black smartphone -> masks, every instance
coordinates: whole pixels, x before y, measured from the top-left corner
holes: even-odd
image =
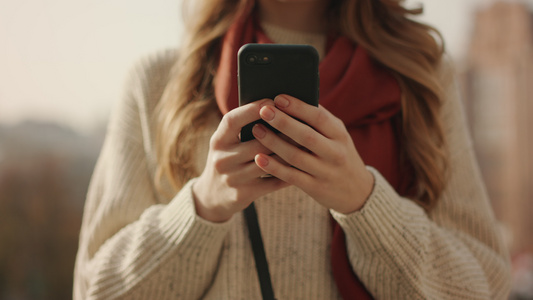
[[[286,94],[297,98],[311,105],[318,106],[319,92],[319,73],[318,68],[319,62],[318,53],[314,47],[307,45],[265,44],[246,44],[239,49],[238,56],[238,71],[239,105],[243,105],[248,103],[266,98],[273,99],[280,94]],[[253,139],[252,129],[255,124],[260,122],[272,130],[277,131],[263,121],[259,120],[244,126],[241,131],[241,141],[247,141]]]

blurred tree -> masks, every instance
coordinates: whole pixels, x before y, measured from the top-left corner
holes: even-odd
[[[82,209],[89,180],[103,139],[105,125],[89,134],[80,134],[67,127],[52,123],[26,122],[12,126],[0,126],[0,300],[29,299],[72,299],[72,277],[82,214]]]
[[[77,247],[78,233],[81,222],[81,211],[72,205],[72,196],[65,184],[69,181],[66,177],[65,164],[59,158],[48,155],[43,155],[28,161],[10,161],[3,166],[0,176],[0,219],[3,224],[0,228],[0,285],[1,299],[71,299],[72,275]]]

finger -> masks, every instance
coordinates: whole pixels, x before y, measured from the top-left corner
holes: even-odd
[[[216,132],[211,140],[215,147],[222,147],[235,144],[240,143],[239,135],[242,127],[250,123],[260,119],[259,111],[262,106],[273,103],[273,101],[269,99],[264,99],[262,100],[253,102],[234,109],[224,115]]]
[[[284,140],[277,135],[267,129],[261,124],[254,125],[253,131],[254,135],[258,141],[277,155],[287,164],[311,174],[317,174],[320,168],[320,164],[316,157],[305,150],[298,147]]]
[[[264,191],[266,193],[272,192],[276,190],[280,189],[289,185],[289,184],[282,180],[264,171],[264,170],[257,166],[255,162],[252,162],[247,164],[240,170],[226,177],[226,183],[230,186],[236,187],[244,185],[251,187],[256,190],[256,192]],[[284,164],[271,156],[265,155],[266,156],[280,164]]]
[[[272,126],[293,140],[298,144],[306,148],[321,157],[326,156],[332,151],[331,147],[332,147],[329,139],[323,135],[319,133],[312,127],[297,120],[275,107],[268,105],[261,108],[260,113],[261,118],[267,122]],[[276,150],[271,148],[263,143],[266,146],[275,153],[280,154]]]
[[[289,184],[297,186],[301,188],[309,185],[312,181],[312,176],[293,167],[284,165],[272,158],[266,155],[262,154],[258,154],[255,158],[255,164],[265,172]]]
[[[274,154],[272,154],[268,156],[272,158],[273,159],[274,159],[280,163],[287,166],[290,166],[290,164],[284,160],[279,156]],[[255,160],[255,157],[254,158]]]
[[[244,164],[240,171],[235,173],[235,176],[239,178],[239,182],[244,183],[249,183],[250,181],[254,181],[259,178],[260,179],[265,177],[265,176],[269,174],[267,173],[256,165],[254,161]]]
[[[257,140],[253,140],[246,143],[240,143],[224,151],[218,151],[213,154],[212,161],[217,172],[221,174],[227,174],[242,169],[243,165],[253,162],[254,158],[257,153],[262,153],[267,155],[271,155],[274,153],[272,151],[263,145]]]
[[[294,97],[283,94],[278,96],[273,100],[277,108],[294,117],[306,123],[325,136],[333,139],[339,135],[342,131],[339,131],[339,126],[344,129],[344,124],[336,117],[322,106],[316,107],[308,104]]]
[[[268,174],[256,165],[254,161],[248,163],[242,164],[233,170],[221,174],[224,182],[227,186],[232,187],[238,187],[244,185],[248,185],[256,179],[264,177]]]
[[[273,151],[264,146],[263,144],[256,140],[252,140],[245,143],[240,143],[236,145],[230,155],[233,163],[240,164],[249,162],[253,161],[256,154],[261,153],[268,155],[273,154]]]

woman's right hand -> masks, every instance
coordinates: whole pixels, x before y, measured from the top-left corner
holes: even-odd
[[[256,199],[264,195],[287,186],[288,184],[274,177],[262,178],[266,173],[258,167],[254,161],[254,157],[259,153],[272,154],[269,150],[256,140],[241,143],[239,136],[242,127],[261,118],[259,114],[261,107],[274,104],[273,100],[265,99],[236,108],[224,115],[217,129],[211,138],[206,166],[192,188],[195,199],[196,211],[199,216],[209,221],[216,222],[223,222],[229,220],[234,214],[243,210]]]

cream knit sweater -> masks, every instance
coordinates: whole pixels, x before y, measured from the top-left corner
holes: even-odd
[[[378,172],[371,168],[375,178],[374,190],[362,210],[348,215],[326,210],[297,188],[290,187],[258,199],[256,204],[275,291],[277,299],[340,299],[331,271],[329,253],[331,237],[329,218],[330,212],[346,232],[348,251],[352,268],[376,299],[506,299],[510,283],[508,254],[499,232],[476,164],[456,88],[449,78],[450,71],[442,71],[448,90],[442,113],[451,159],[451,172],[446,190],[430,215],[413,202],[398,195]],[[169,51],[143,61],[133,70],[123,98],[111,118],[106,139],[92,179],[86,203],[75,270],[74,299],[261,299],[260,292],[247,230],[240,213],[224,224],[210,223],[196,215],[191,189],[192,180],[170,199],[157,193],[152,183],[156,162],[154,148],[154,108],[161,95],[176,57],[175,52]],[[213,114],[211,127],[198,137],[198,169],[204,169],[209,139],[221,118]]]

